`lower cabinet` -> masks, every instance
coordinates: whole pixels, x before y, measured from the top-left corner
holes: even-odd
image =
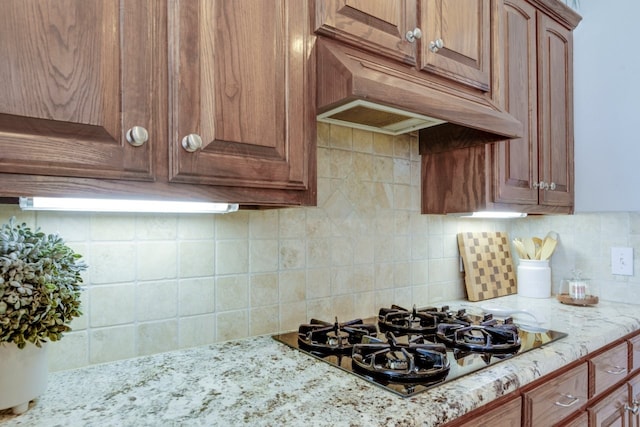
[[[588,365],[583,363],[561,375],[555,376],[529,391],[523,393],[525,426],[539,426],[544,427],[553,425],[564,419],[568,418],[587,402],[588,394]]]
[[[545,376],[511,394],[502,397],[451,422],[446,426],[495,426],[499,427],[522,426],[538,426],[603,427],[608,426],[629,427],[640,427],[640,334],[640,330],[632,334],[616,341],[569,365]]]
[[[607,394],[605,398],[588,408],[590,426],[629,426],[629,417],[627,410],[629,398],[628,385],[626,384],[617,388],[613,391]]]
[[[519,395],[506,401],[506,402],[495,408],[483,413],[479,413],[472,418],[458,425],[462,427],[517,427],[521,425],[522,415],[521,397]]]

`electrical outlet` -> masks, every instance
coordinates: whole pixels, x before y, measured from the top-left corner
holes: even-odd
[[[612,274],[617,275],[622,275],[633,276],[633,248],[623,247],[611,247],[611,268]]]

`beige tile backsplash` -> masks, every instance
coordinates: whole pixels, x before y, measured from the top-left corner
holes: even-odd
[[[420,214],[420,161],[416,136],[392,137],[319,123],[318,134],[318,207],[235,212],[227,215],[159,215],[24,213],[14,206],[0,206],[0,218],[3,222],[13,215],[48,232],[59,231],[75,250],[83,254],[90,267],[85,274],[84,315],[73,322],[74,331],[49,347],[51,370],[67,369],[180,348],[293,329],[311,317],[342,320],[375,314],[379,308],[393,303],[407,306],[433,304],[465,296],[463,276],[459,271],[456,233],[460,231],[505,230],[513,237],[545,234],[549,229],[560,233],[560,245],[552,260],[554,287],[576,267],[600,284],[602,299],[640,303],[640,264],[636,261],[636,276],[628,277],[610,275],[610,246],[631,246],[640,249],[640,213],[581,214],[570,216],[543,216],[511,221],[464,220],[453,217]]]

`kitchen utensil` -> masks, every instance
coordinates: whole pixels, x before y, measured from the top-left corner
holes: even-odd
[[[513,240],[513,242],[517,252],[520,259],[525,259],[527,258],[526,249],[521,239],[517,238]]]
[[[539,259],[542,260],[546,260],[550,258],[554,251],[557,245],[557,240],[553,238],[548,235],[545,239],[541,250]]]
[[[465,232],[457,234],[458,244],[464,267],[467,296],[470,301],[479,301],[517,293],[516,272],[512,259],[508,235],[504,232]]]
[[[536,259],[535,256],[536,251],[535,244],[533,238],[524,238],[523,241],[526,250],[527,258],[530,259]]]
[[[541,249],[543,245],[543,241],[541,238],[537,237],[536,237],[531,238],[533,239],[536,249],[535,255],[534,259],[539,259]]]

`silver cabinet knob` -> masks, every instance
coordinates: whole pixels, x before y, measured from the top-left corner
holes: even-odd
[[[202,141],[201,137],[197,134],[193,133],[186,136],[182,139],[182,145],[185,150],[189,152],[194,152],[201,148],[202,148]]]
[[[407,41],[413,43],[417,40],[415,39],[419,39],[422,37],[422,33],[420,29],[416,27],[415,29],[406,33],[406,37]]]
[[[534,189],[547,190],[549,190],[554,191],[557,187],[555,183],[554,182],[548,183],[544,181],[540,181],[539,183],[535,182],[532,185]]]
[[[126,138],[129,143],[133,146],[137,147],[142,145],[147,142],[149,137],[148,132],[144,127],[140,126],[134,126],[126,132]]]
[[[442,39],[438,39],[434,41],[431,41],[429,44],[429,50],[434,53],[438,52],[438,51],[444,47],[444,43]]]

